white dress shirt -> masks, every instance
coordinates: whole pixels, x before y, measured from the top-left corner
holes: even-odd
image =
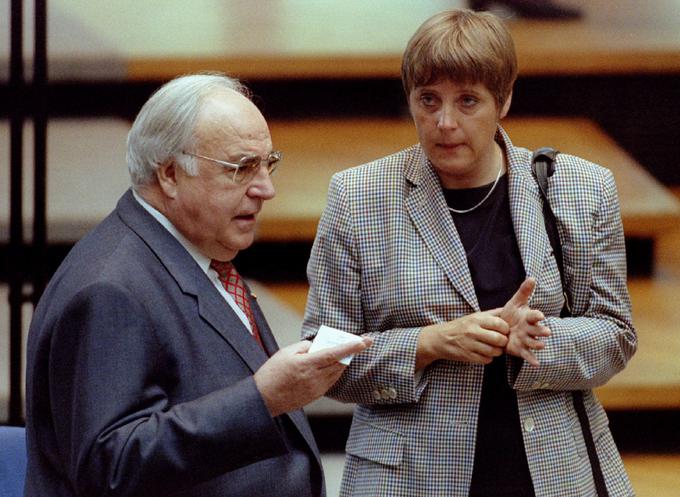
[[[149,204],[133,190],[133,195],[137,202],[148,212],[165,228],[176,238],[192,257],[201,269],[207,276],[225,300],[231,307],[252,335],[252,330],[249,320],[245,314],[230,295],[226,291],[220,280],[216,271],[210,267],[211,259],[203,254],[188,240],[184,237],[164,215]]]

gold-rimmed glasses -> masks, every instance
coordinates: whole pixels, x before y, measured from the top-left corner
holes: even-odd
[[[232,180],[238,184],[243,184],[248,182],[253,179],[259,170],[261,165],[265,165],[268,174],[271,175],[278,167],[283,156],[282,152],[278,151],[273,151],[265,158],[255,155],[247,155],[241,158],[238,163],[234,163],[205,156],[191,152],[183,151],[183,154],[212,162],[226,168],[233,170]]]

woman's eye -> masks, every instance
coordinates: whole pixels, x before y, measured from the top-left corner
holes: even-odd
[[[461,98],[461,101],[464,107],[471,107],[475,105],[478,101],[477,98],[470,96],[465,96]]]
[[[426,106],[431,106],[435,105],[436,102],[435,97],[429,94],[422,94],[420,98],[421,103]]]

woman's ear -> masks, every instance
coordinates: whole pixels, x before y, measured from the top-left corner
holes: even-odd
[[[507,114],[511,105],[512,98],[513,92],[511,89],[507,97],[500,110],[499,117],[499,119],[503,119]]]

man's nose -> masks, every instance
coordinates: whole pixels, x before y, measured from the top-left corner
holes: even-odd
[[[272,178],[265,165],[262,165],[251,181],[248,190],[248,195],[260,198],[264,200],[269,200],[275,196],[275,190],[273,185]]]

